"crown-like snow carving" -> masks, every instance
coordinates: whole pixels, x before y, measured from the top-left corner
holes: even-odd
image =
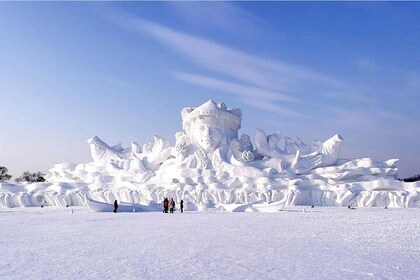
[[[211,99],[200,106],[195,108],[187,107],[184,108],[181,113],[182,114],[183,128],[185,131],[189,131],[193,123],[197,122],[220,123],[230,128],[230,130],[237,132],[241,127],[241,123],[242,113],[239,108],[227,108],[225,104],[221,102],[217,104]]]

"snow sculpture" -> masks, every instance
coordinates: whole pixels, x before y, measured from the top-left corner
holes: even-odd
[[[271,158],[277,158],[286,163],[289,170],[298,174],[304,173],[314,168],[327,166],[336,164],[340,151],[342,142],[344,139],[338,134],[332,137],[325,142],[324,143],[317,141],[315,145],[311,146],[306,145],[299,139],[298,143],[291,143],[291,139],[287,137],[285,151],[281,150],[278,146],[280,139],[278,134],[269,135],[267,138],[265,134],[261,129],[258,129],[256,135],[256,141],[257,151],[262,155]],[[291,150],[297,154],[294,155],[286,152]],[[300,153],[306,153],[303,155]]]
[[[96,136],[88,140],[94,162],[83,164],[57,164],[50,170],[45,183],[25,184],[0,183],[0,207],[52,205],[58,206],[75,205],[87,205],[97,211],[110,208],[99,202],[112,203],[116,198],[123,203],[129,212],[134,209],[141,211],[155,210],[165,197],[171,197],[178,201],[183,199],[188,210],[202,210],[215,209],[231,211],[277,211],[286,205],[302,205],[415,207],[420,206],[420,183],[405,183],[397,180],[396,159],[380,162],[368,158],[356,159],[343,159],[339,157],[344,138],[337,134],[324,142],[316,141],[308,145],[298,138],[294,140],[284,136],[284,148],[281,148],[282,137],[279,132],[267,135],[263,130],[257,129],[253,144],[249,135],[243,134],[238,138],[238,132],[241,127],[242,113],[238,108],[230,109],[224,103],[209,101],[196,108],[186,107],[181,111],[183,131],[176,133],[174,146],[158,136],[153,136],[153,142],[142,145],[132,142],[130,147],[122,148],[120,143],[111,147]]]

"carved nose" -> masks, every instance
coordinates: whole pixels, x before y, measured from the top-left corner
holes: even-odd
[[[210,137],[211,133],[210,134],[210,129],[209,128],[205,128],[203,132],[206,137]]]

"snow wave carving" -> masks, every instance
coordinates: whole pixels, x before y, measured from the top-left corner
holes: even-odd
[[[255,210],[255,206],[267,207],[278,204],[282,206],[305,205],[334,206],[346,206],[350,205],[360,207],[418,207],[420,201],[417,194],[406,191],[362,191],[358,193],[354,193],[350,191],[311,190],[307,191],[297,190],[274,190],[253,192],[237,189],[239,190],[196,190],[186,191],[172,190],[174,191],[161,190],[149,193],[145,195],[141,192],[129,190],[117,191],[87,191],[73,192],[68,194],[48,193],[41,200],[39,195],[33,197],[30,193],[0,194],[0,208],[40,206],[51,206],[64,207],[68,205],[75,206],[82,206],[87,205],[86,198],[96,202],[112,204],[114,200],[123,201],[127,207],[142,208],[144,212],[148,205],[159,203],[165,197],[172,197],[179,201],[183,199],[189,203],[193,209],[203,208],[208,209],[210,208],[221,209],[228,211],[230,204],[240,206],[245,210],[248,208]],[[152,209],[159,209],[158,205]]]
[[[257,129],[253,143],[250,136],[245,134],[238,138],[238,131],[241,126],[242,112],[239,108],[230,109],[223,103],[214,103],[211,99],[197,108],[187,107],[181,111],[183,130],[175,134],[176,144],[172,147],[168,141],[158,136],[153,136],[152,142],[141,145],[133,141],[129,147],[124,148],[119,144],[111,146],[96,136],[88,140],[94,162],[77,164],[69,163],[57,164],[48,171],[47,182],[41,183],[0,184],[0,207],[58,206],[87,205],[94,211],[108,211],[114,200],[118,200],[126,211],[155,211],[166,196],[179,201],[183,198],[186,210],[261,211],[279,211],[283,206],[298,205],[352,206],[367,207],[420,207],[420,183],[405,183],[397,180],[396,158],[381,163],[370,158],[350,159],[339,158],[344,140],[338,133],[325,141],[314,141],[308,145],[298,138],[282,137],[280,131],[268,135],[261,129]]]

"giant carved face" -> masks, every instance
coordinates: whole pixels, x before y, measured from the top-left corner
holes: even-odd
[[[192,136],[197,145],[201,147],[204,151],[208,153],[212,152],[218,148],[219,148],[222,142],[224,135],[222,128],[214,124],[202,123],[196,123],[192,128]]]

